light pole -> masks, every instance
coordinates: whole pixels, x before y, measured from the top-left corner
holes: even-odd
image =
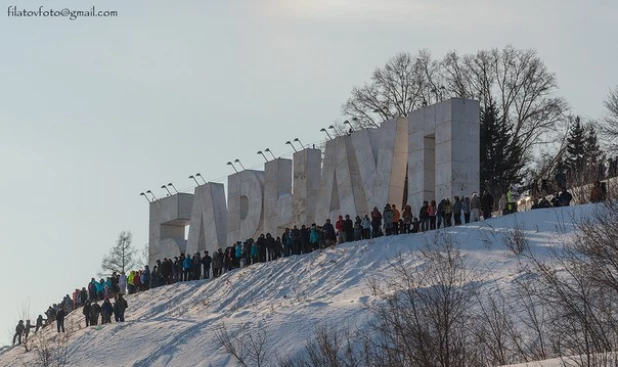
[[[268,160],[262,151],[258,151],[257,153],[258,155],[262,155],[266,162],[268,162]]]
[[[236,171],[234,172],[238,173],[238,171],[231,161],[228,161],[226,164],[230,166],[232,166],[232,168]]]
[[[277,159],[276,158],[272,152],[269,148],[267,148],[263,151],[268,152],[272,155],[273,159]]]
[[[204,182],[205,185],[206,183],[205,178],[204,180],[200,173],[198,173],[194,176],[196,177],[200,177]]]
[[[150,194],[152,196],[152,200],[157,200],[157,199],[154,195],[151,190],[147,190],[146,193],[146,194]]]
[[[285,145],[286,144],[289,145],[293,148],[294,152],[297,152],[297,150],[291,142],[292,141],[286,141]]]
[[[320,129],[320,132],[324,132],[327,136],[328,138],[332,140],[332,138],[328,132],[325,128]]]
[[[305,149],[304,145],[302,143],[299,139],[300,138],[296,138],[295,137],[294,142],[298,142],[301,146],[304,150]]]
[[[180,193],[178,191],[172,183],[168,183],[168,186],[170,186],[175,190],[176,194]]]
[[[354,130],[352,125],[350,121],[349,120],[345,120],[347,121],[344,121],[344,125],[349,125],[350,127],[350,132],[354,132],[356,130]]]
[[[168,189],[166,185],[162,185],[161,188],[165,189],[168,193],[170,197],[172,194],[169,189]]]
[[[141,191],[140,196],[144,196],[149,203],[151,203],[151,201],[148,197],[143,191],[142,193]]]
[[[246,170],[244,166],[242,164],[239,159],[235,159],[234,163],[238,163],[242,168],[244,170]]]
[[[199,183],[193,175],[189,176],[189,179],[193,179],[198,187],[199,186],[201,185]]]

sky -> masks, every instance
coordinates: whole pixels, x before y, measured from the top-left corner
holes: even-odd
[[[612,41],[618,2],[611,0],[584,2],[572,0],[469,1],[389,0],[199,0],[167,1],[9,0],[0,13],[0,188],[4,195],[0,212],[0,276],[3,296],[0,305],[0,344],[6,344],[25,306],[29,305],[31,319],[74,289],[86,285],[123,230],[132,230],[134,246],[142,249],[148,241],[148,204],[138,193],[150,189],[158,196],[165,196],[161,184],[173,183],[180,190],[193,188],[188,176],[199,172],[208,181],[222,181],[232,172],[225,162],[239,158],[245,167],[261,168],[262,158],[255,153],[268,147],[278,156],[291,153],[285,141],[298,137],[305,144],[321,141],[320,129],[341,117],[341,106],[353,87],[368,80],[372,71],[398,52],[428,49],[438,58],[451,49],[464,53],[511,44],[517,48],[534,48],[560,83],[559,95],[567,99],[574,113],[594,118],[604,114],[603,101],[611,88],[618,84],[618,44]],[[96,5],[98,10],[116,10],[119,16],[70,20],[62,17],[9,17],[7,8],[12,5],[25,10],[52,9],[86,10]]]

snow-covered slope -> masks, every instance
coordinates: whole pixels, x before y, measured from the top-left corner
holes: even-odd
[[[282,358],[300,353],[318,325],[333,327],[353,325],[362,327],[370,316],[363,304],[374,301],[367,280],[374,279],[384,283],[391,274],[389,263],[399,252],[411,267],[419,261],[419,249],[434,238],[435,230],[422,234],[401,235],[345,244],[319,252],[282,259],[275,262],[255,265],[231,272],[214,281],[195,281],[163,287],[128,297],[127,322],[86,328],[80,311],[74,312],[67,317],[66,324],[70,329],[67,340],[68,366],[95,366],[175,366],[218,366],[235,365],[216,340],[215,331],[223,322],[230,331],[266,329],[270,346]],[[491,270],[490,282],[504,288],[518,275],[520,259],[505,247],[505,239],[513,228],[517,227],[526,231],[531,249],[539,256],[545,256],[550,248],[559,243],[573,231],[573,218],[589,215],[595,208],[591,205],[564,208],[536,210],[447,229],[468,259]],[[17,347],[0,352],[0,366],[23,366],[36,360],[36,354]],[[44,330],[45,338],[59,338],[53,329]]]

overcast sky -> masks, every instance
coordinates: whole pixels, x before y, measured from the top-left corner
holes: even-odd
[[[615,40],[618,3],[614,0],[475,1],[385,0],[242,0],[124,1],[97,1],[98,10],[117,10],[116,18],[17,18],[0,15],[0,189],[3,195],[0,213],[2,302],[0,306],[0,344],[7,343],[24,304],[29,302],[32,319],[75,288],[85,286],[122,230],[132,230],[136,247],[142,248],[147,242],[148,206],[139,193],[149,188],[162,197],[161,185],[172,182],[181,190],[192,187],[188,175],[200,172],[206,180],[220,179],[231,172],[225,163],[238,157],[246,167],[261,165],[262,158],[255,151],[268,147],[277,155],[289,153],[285,141],[298,137],[305,143],[320,141],[319,129],[340,117],[340,108],[353,86],[368,80],[372,70],[400,51],[427,49],[440,58],[450,49],[464,53],[511,44],[517,48],[534,48],[559,81],[560,94],[568,100],[574,112],[591,118],[603,115],[603,102],[610,88],[618,83],[618,44]],[[41,4],[49,8],[89,9],[94,1],[46,0],[12,0],[3,4],[36,11]]]

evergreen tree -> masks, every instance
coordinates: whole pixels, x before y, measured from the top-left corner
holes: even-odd
[[[586,154],[585,147],[587,138],[585,129],[581,124],[579,116],[575,118],[575,124],[570,129],[567,139],[565,163],[568,175],[572,177],[576,175],[585,168],[586,158]]]
[[[132,234],[128,231],[124,231],[119,234],[117,242],[108,255],[103,258],[101,266],[102,270],[100,274],[101,275],[111,274],[112,272],[125,273],[137,265],[136,255],[135,250],[132,245]]]
[[[587,182],[589,183],[598,180],[604,179],[605,175],[605,158],[602,154],[599,144],[595,126],[591,124],[589,124],[586,129],[586,137],[584,149],[586,160],[586,168]]]
[[[512,133],[512,127],[504,118],[500,116],[494,103],[491,100],[488,105],[481,110],[480,153],[480,176],[483,189],[487,189],[493,196],[496,201],[511,185],[521,183],[523,177],[522,170],[524,166],[523,157],[520,146],[515,144]]]

